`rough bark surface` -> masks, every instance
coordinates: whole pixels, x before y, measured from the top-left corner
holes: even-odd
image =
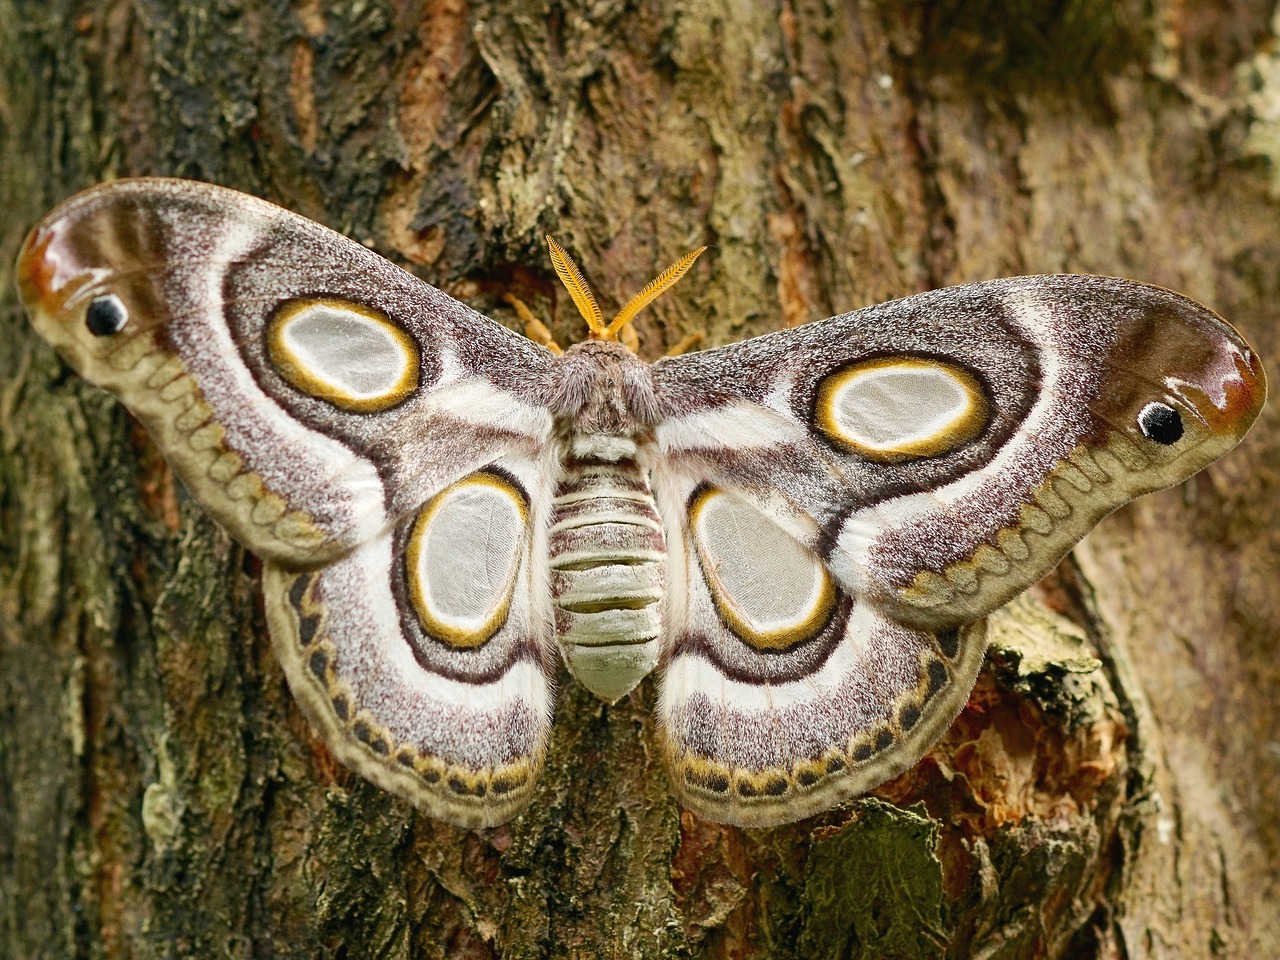
[[[1280,16],[1268,2],[937,0],[929,3],[706,0],[577,3],[191,0],[0,0],[0,956],[24,958],[939,957],[1253,958],[1280,955],[1280,524],[1280,425],[1273,405],[1242,449],[1180,489],[1149,498],[1108,520],[1046,584],[995,618],[993,650],[968,709],[928,759],[869,798],[790,828],[751,832],[705,823],[675,807],[650,747],[652,683],[610,708],[565,680],[545,783],[534,808],[506,828],[466,833],[433,822],[337,766],[294,708],[265,637],[255,564],[188,501],[143,433],[116,403],[73,377],[26,326],[12,294],[11,258],[30,223],[73,190],[116,175],[179,174],[243,188],[335,226],[500,319],[511,291],[550,314],[562,343],[579,333],[542,251],[548,229],[578,255],[608,309],[690,247],[713,244],[696,271],[640,322],[641,353],[653,357],[694,329],[719,343],[939,285],[1009,274],[1065,270],[1127,275],[1187,291],[1233,320],[1280,371]]]

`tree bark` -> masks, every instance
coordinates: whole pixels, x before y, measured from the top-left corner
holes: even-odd
[[[145,435],[115,402],[72,376],[20,317],[9,267],[24,232],[49,206],[81,187],[118,175],[179,174],[239,187],[331,224],[503,322],[515,322],[501,295],[513,292],[550,316],[562,344],[580,332],[542,251],[548,229],[576,254],[608,310],[690,247],[713,244],[696,271],[638,322],[642,355],[652,358],[693,330],[717,344],[945,284],[1011,274],[1067,270],[1132,276],[1183,290],[1232,319],[1277,370],[1280,290],[1280,15],[1258,0],[1206,6],[1173,0],[1070,3],[692,0],[641,3],[275,2],[0,0],[0,955],[17,958],[408,957],[1251,957],[1280,955],[1280,662],[1275,655],[1280,619],[1279,431],[1271,409],[1240,450],[1188,483],[1111,517],[1046,583],[992,618],[993,647],[968,709],[925,761],[865,799],[792,827],[756,832],[707,824],[673,804],[651,743],[654,682],[609,708],[563,677],[548,771],[534,807],[507,827],[467,832],[436,823],[336,765],[294,707],[266,639],[255,564],[188,500]]]

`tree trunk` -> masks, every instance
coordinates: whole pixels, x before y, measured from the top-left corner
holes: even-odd
[[[175,174],[235,185],[334,226],[506,323],[508,291],[548,314],[562,344],[581,334],[542,251],[548,229],[576,254],[608,310],[692,246],[713,244],[702,264],[639,322],[641,354],[651,359],[692,330],[717,344],[952,282],[1058,270],[1127,275],[1183,290],[1230,318],[1278,370],[1280,279],[1280,15],[1258,0],[1204,6],[1172,0],[1066,3],[722,0],[545,5],[456,0],[340,4],[112,0],[102,5],[0,0],[0,955],[16,958],[520,957],[1255,957],[1280,955],[1280,707],[1277,417],[1269,410],[1242,449],[1180,488],[1148,498],[1108,520],[1046,583],[993,618],[993,647],[968,709],[924,762],[863,800],[793,827],[755,831],[708,824],[674,805],[651,742],[654,682],[609,708],[563,676],[548,770],[533,808],[507,827],[466,832],[434,822],[338,766],[295,708],[266,639],[255,562],[200,513],[122,407],[69,374],[20,317],[9,268],[25,229],[72,190],[118,175]]]

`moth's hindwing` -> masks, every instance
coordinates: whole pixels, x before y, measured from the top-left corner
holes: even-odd
[[[686,485],[678,501],[684,503],[686,536],[671,548],[671,590],[667,610],[671,643],[664,661],[660,699],[661,736],[676,792],[685,804],[710,819],[748,826],[770,826],[812,815],[866,790],[915,763],[949,725],[966,701],[985,652],[985,620],[938,632],[903,625],[839,585],[820,559],[750,503],[715,487]]]
[[[341,761],[370,780],[443,819],[463,826],[490,826],[508,820],[528,802],[543,761],[552,703],[549,663],[545,662],[548,595],[545,566],[534,561],[533,550],[543,548],[535,470],[506,461],[469,475],[446,488],[390,531],[321,569],[297,572],[270,565],[263,580],[274,646],[299,704]]]

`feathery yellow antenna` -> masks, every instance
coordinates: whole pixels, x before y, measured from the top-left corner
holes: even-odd
[[[617,340],[620,333],[641,310],[676,283],[692,266],[696,260],[708,247],[703,246],[685,256],[669,267],[637,294],[606,324],[598,304],[585,278],[571,257],[551,236],[547,234],[546,239],[554,268],[590,329],[592,337],[596,339]]]
[[[646,306],[675,284],[692,266],[696,260],[708,247],[703,246],[686,255],[668,268],[628,301],[609,323],[604,332],[606,338],[615,340],[619,331],[624,327]]]
[[[607,338],[605,321],[594,295],[581,272],[570,256],[551,236],[547,234],[546,238],[552,263],[559,277],[590,329],[593,337]]]

